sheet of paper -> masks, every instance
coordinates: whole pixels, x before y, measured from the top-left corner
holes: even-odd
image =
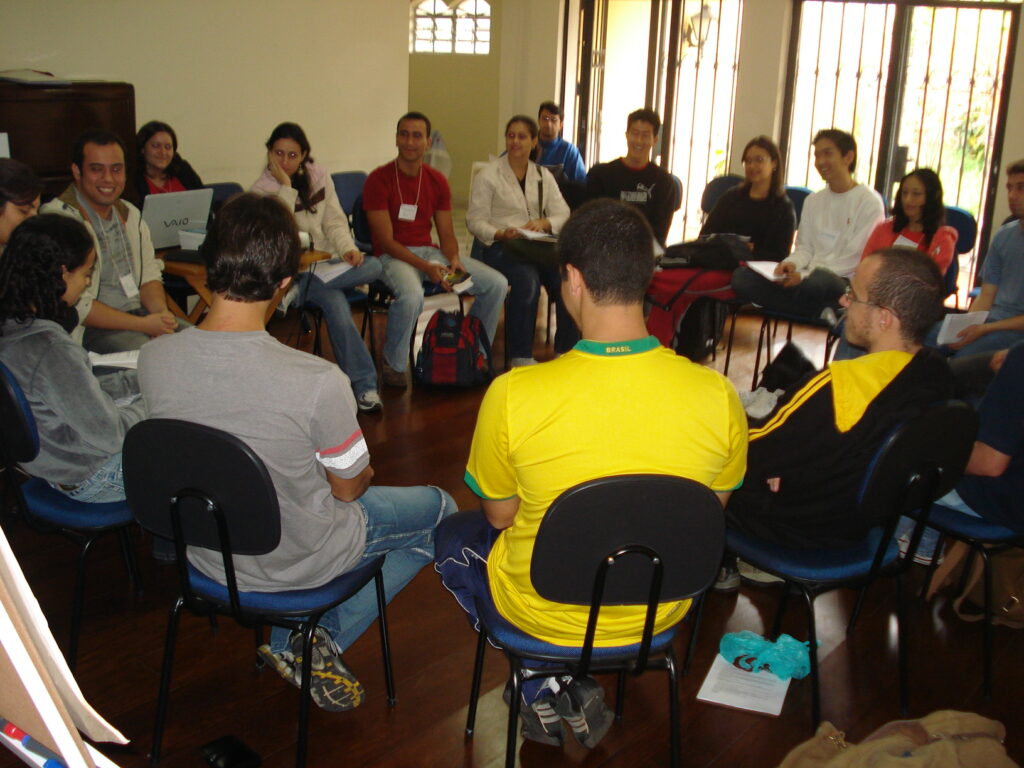
[[[946,314],[942,323],[937,340],[939,344],[946,344],[955,343],[958,339],[958,334],[964,329],[972,325],[984,323],[988,315],[988,311],[977,311],[979,312],[956,313]]]
[[[89,351],[88,355],[90,362],[93,367],[103,367],[116,368],[137,369],[139,350],[130,350],[130,351],[101,354]]]
[[[917,247],[917,243],[901,234],[896,239],[893,243],[893,247],[906,247],[916,249]]]
[[[516,231],[526,238],[532,240],[544,242],[557,242],[557,239],[553,236],[547,233],[534,231],[521,228],[516,228]]]
[[[752,260],[746,262],[746,266],[767,279],[773,281],[778,281],[783,279],[775,274],[775,270],[778,265],[777,262],[762,260]]]
[[[713,663],[705,679],[697,696],[698,700],[733,708],[748,710],[776,716],[780,715],[786,696],[790,681],[780,679],[770,672],[752,672],[740,669],[731,664],[720,655],[716,655]]]
[[[336,262],[317,262],[310,266],[309,271],[326,283],[353,268],[349,262],[342,259]]]

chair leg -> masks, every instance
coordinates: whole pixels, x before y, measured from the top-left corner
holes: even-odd
[[[486,646],[486,637],[483,631],[480,631],[476,650],[470,696],[469,706],[467,715],[466,732],[466,737],[472,737],[475,725],[475,720],[480,687],[481,683],[484,657]]]
[[[509,655],[509,660],[511,668],[511,685],[507,731],[506,756],[505,764],[506,768],[515,768],[515,761],[517,748],[518,720],[522,693],[521,689],[522,683],[522,676],[519,661],[516,657]]]
[[[700,629],[706,594],[706,593],[695,598],[695,606],[694,621],[688,644],[682,672],[684,676],[688,674],[691,666],[696,644],[696,640]]]
[[[150,754],[150,762],[154,767],[159,763],[164,725],[168,703],[169,691],[178,624],[181,609],[184,604],[183,598],[179,597],[171,609],[169,615],[161,673],[153,735],[153,742]]]
[[[85,539],[80,552],[76,572],[76,577],[73,592],[69,648],[67,658],[69,669],[74,672],[77,659],[78,642],[84,598],[85,569],[88,555],[92,545],[98,537],[96,534]]]
[[[379,570],[375,575],[375,584],[379,616],[379,623],[385,679],[389,707],[394,707],[396,703],[396,697],[386,615],[386,599],[382,574]]]
[[[675,658],[673,650],[670,646],[666,653],[666,667],[669,680],[670,756],[669,765],[673,768],[678,768],[680,759],[680,715],[678,681]]]
[[[764,345],[765,339],[769,334],[768,318],[763,318],[759,334],[752,380],[751,386],[751,390],[755,389],[757,385],[757,380],[760,366],[762,347]]]
[[[253,628],[254,633],[255,647],[258,650],[263,644],[263,625],[260,623],[256,623]],[[257,667],[262,669],[263,663],[261,657],[257,654]]]
[[[992,698],[992,663],[993,641],[992,578],[990,557],[986,549],[982,546],[979,553],[982,559],[983,571],[984,605],[983,640],[983,698],[986,703],[990,703]]]
[[[808,617],[809,661],[812,690],[812,730],[816,730],[820,720],[820,691],[818,661],[817,648],[816,625],[813,601],[813,597],[806,589],[802,588],[807,607]]]
[[[784,581],[781,585],[781,593],[774,620],[771,637],[774,641],[778,638],[781,632],[784,617],[788,602],[790,587],[790,583]]]
[[[296,768],[304,768],[306,761],[308,742],[308,725],[311,694],[312,637],[316,627],[316,622],[310,621],[302,627],[303,655],[301,669],[301,677],[298,730],[296,752]]]
[[[731,359],[731,355],[733,347],[735,329],[738,313],[738,307],[731,312],[731,318],[729,334],[726,350],[726,357],[724,366],[723,375],[727,376]]]
[[[141,580],[138,571],[134,548],[132,542],[130,528],[126,526],[121,528],[117,531],[123,559],[131,586],[138,597],[142,596],[143,592]]]
[[[617,676],[616,694],[615,705],[615,717],[616,721],[621,721],[624,709],[624,692],[626,676],[626,669],[619,669]]]
[[[924,598],[938,568],[940,556],[944,549],[945,541],[945,536],[940,535],[927,571],[927,575],[918,593],[918,599]]]
[[[867,590],[867,583],[858,590],[858,596],[846,630],[846,634],[849,635],[853,632],[861,610],[863,605],[864,598]]]
[[[909,712],[909,681],[908,658],[908,630],[906,618],[901,574],[897,572],[895,577],[897,608],[896,616],[897,620],[898,660],[900,690],[900,711],[902,716],[907,716]]]

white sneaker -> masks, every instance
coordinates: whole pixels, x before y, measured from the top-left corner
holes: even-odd
[[[292,285],[282,298],[276,310],[282,314],[286,314],[288,307],[295,301],[298,296],[300,288],[298,284],[293,281]]]
[[[737,566],[740,577],[743,582],[758,585],[765,585],[779,583],[784,580],[767,572],[757,568],[739,559]]]
[[[357,397],[357,406],[359,411],[365,413],[374,413],[379,412],[383,409],[383,404],[380,396],[377,390],[368,390]]]

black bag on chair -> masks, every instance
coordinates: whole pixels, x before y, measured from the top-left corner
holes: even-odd
[[[728,308],[724,303],[705,296],[696,298],[679,318],[673,338],[673,348],[677,354],[687,357],[693,362],[701,362],[713,353],[722,337]]]
[[[739,267],[741,262],[750,258],[751,253],[745,241],[740,236],[732,234],[710,234],[695,240],[668,246],[659,264],[664,268],[698,268],[720,270],[733,270]]]

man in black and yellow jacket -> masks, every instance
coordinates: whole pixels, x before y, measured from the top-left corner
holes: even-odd
[[[952,396],[952,379],[946,362],[921,344],[925,330],[941,316],[943,288],[939,270],[927,256],[909,249],[895,248],[872,253],[859,264],[842,301],[847,310],[845,339],[868,350],[867,356],[834,363],[791,388],[764,422],[750,427],[748,467],[743,486],[733,494],[726,511],[729,526],[748,534],[797,548],[838,547],[856,544],[881,519],[856,513],[857,494],[866,468],[882,440],[896,424],[931,403]]]

